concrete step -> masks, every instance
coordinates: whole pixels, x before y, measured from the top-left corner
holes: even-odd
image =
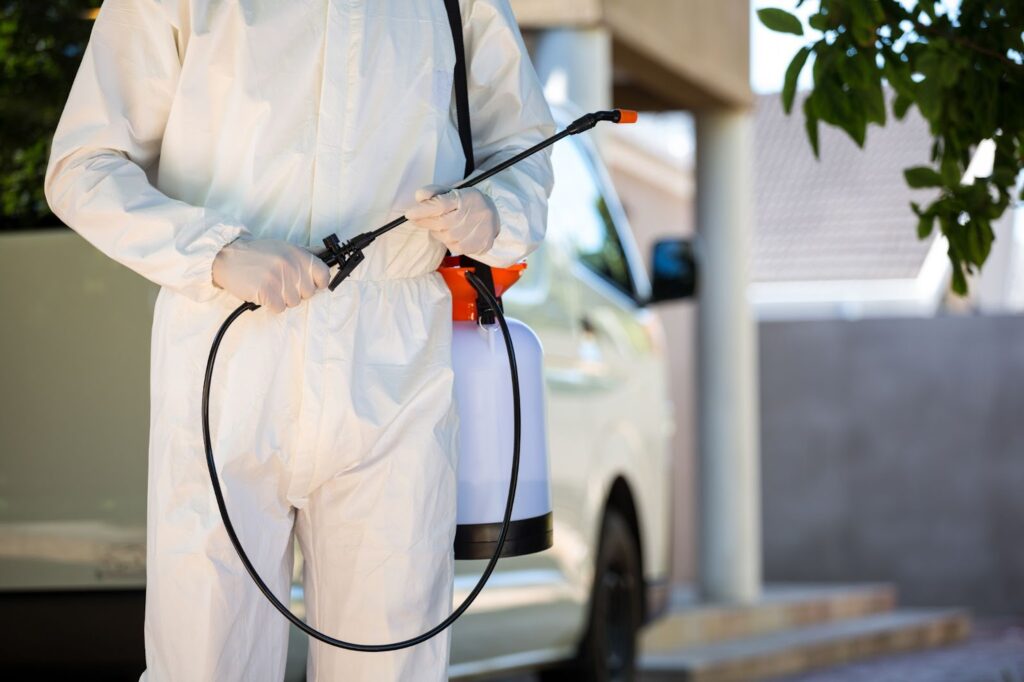
[[[831,585],[771,584],[766,586],[762,597],[758,602],[748,605],[709,605],[700,603],[691,590],[679,590],[673,594],[667,613],[648,626],[641,634],[641,650],[648,653],[677,650],[684,647],[749,637],[821,623],[853,618],[893,610],[896,602],[896,588],[887,584]]]
[[[786,631],[680,649],[672,652],[645,653],[640,660],[640,682],[750,682],[842,664],[869,657],[941,646],[966,638],[970,631],[970,616],[963,610],[902,609],[853,619],[838,620]]]

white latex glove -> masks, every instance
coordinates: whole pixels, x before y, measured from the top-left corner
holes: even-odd
[[[475,188],[451,189],[437,185],[429,185],[416,191],[415,198],[419,203],[404,215],[414,225],[427,229],[455,255],[482,253],[490,249],[498,235],[500,222],[496,206],[491,198]]]
[[[308,250],[280,240],[256,239],[247,235],[243,235],[222,248],[213,261],[212,276],[214,284],[226,290],[241,300],[254,303],[277,313],[294,306],[309,298],[318,290],[326,287],[330,280],[330,271],[326,264]]]

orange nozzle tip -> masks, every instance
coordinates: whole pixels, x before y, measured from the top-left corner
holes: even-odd
[[[618,124],[632,124],[637,122],[638,118],[638,112],[633,110],[619,109],[620,117]]]

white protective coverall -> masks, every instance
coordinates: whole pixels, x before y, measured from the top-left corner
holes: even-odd
[[[211,282],[211,263],[220,248],[244,232],[320,250],[322,238],[336,231],[343,240],[392,219],[413,205],[416,188],[461,180],[464,160],[456,130],[452,88],[454,50],[443,0],[105,0],[54,140],[45,189],[54,212],[102,252],[162,286],[156,305],[152,345],[145,641],[149,681],[280,680],[284,671],[288,624],[263,598],[245,572],[222,527],[206,473],[200,425],[200,397],[207,354],[216,329],[239,301]],[[214,449],[232,518],[255,566],[285,603],[289,598],[293,529],[304,555],[306,616],[315,627],[341,638],[370,644],[414,637],[449,614],[452,597],[457,415],[453,403],[450,294],[436,270],[446,249],[425,229],[406,224],[376,241],[353,276],[340,287],[277,315],[262,309],[245,315],[231,328],[219,354],[211,412]],[[483,168],[552,134],[552,119],[506,0],[462,0],[476,159]],[[502,225],[492,249],[476,257],[497,267],[519,261],[542,240],[551,175],[549,157],[541,153],[480,186],[497,205]],[[310,680],[445,680],[449,643],[446,633],[414,648],[387,654],[350,653],[311,642]]]

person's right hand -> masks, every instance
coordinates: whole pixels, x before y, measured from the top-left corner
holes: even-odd
[[[212,267],[212,277],[214,284],[224,289],[241,300],[254,303],[277,313],[294,306],[309,298],[318,290],[326,287],[330,280],[330,272],[326,264],[308,250],[280,240],[258,239],[245,235],[226,245],[215,257]]]

